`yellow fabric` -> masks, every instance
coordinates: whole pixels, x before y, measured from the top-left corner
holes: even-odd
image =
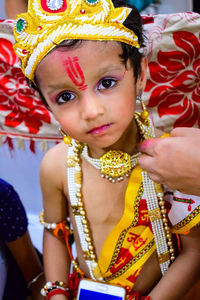
[[[200,223],[200,206],[199,206],[193,211],[183,220],[174,226],[172,227],[171,231],[172,233],[181,234],[185,234],[199,223]]]
[[[166,133],[162,135],[161,138],[170,137],[170,134],[168,133]]]
[[[154,241],[154,237],[150,227],[150,224],[147,210],[142,212],[140,206],[140,202],[143,194],[141,168],[137,165],[133,171],[130,178],[125,196],[125,206],[122,218],[106,239],[99,258],[98,265],[105,280],[110,283],[123,285],[129,291],[131,290],[141,270],[143,265],[155,250],[156,248]],[[148,226],[142,225],[137,225],[140,218],[148,222]],[[123,253],[119,254],[121,250]]]
[[[127,288],[127,292],[131,291],[138,276],[144,264],[156,249],[156,248],[148,214],[147,207],[144,211],[144,204],[146,201],[143,196],[142,177],[141,168],[137,165],[132,172],[125,195],[125,206],[122,218],[108,236],[102,248],[98,263],[101,273],[106,282],[121,285]],[[197,210],[195,216],[193,211],[188,217],[184,219],[175,226],[172,227],[172,233],[183,233],[189,230],[200,222],[200,215]],[[146,224],[141,224],[143,220]]]

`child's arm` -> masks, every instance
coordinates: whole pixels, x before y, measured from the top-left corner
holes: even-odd
[[[175,261],[170,267],[166,274],[149,294],[152,298],[152,300],[181,300],[184,295],[194,286],[196,282],[200,277],[200,228],[197,227],[192,229],[188,235],[181,235],[182,250],[178,257]]]
[[[41,167],[40,178],[43,197],[44,214],[44,218],[45,222],[50,223],[58,223],[66,219],[67,215],[67,208],[66,199],[63,192],[63,174],[63,168],[66,168],[64,163],[61,158],[63,156],[60,152],[60,145],[58,145],[47,152],[42,162]],[[51,282],[60,281],[67,283],[68,272],[69,272],[70,261],[67,249],[65,244],[63,240],[56,238],[48,229],[44,229],[44,242],[43,246],[44,260],[44,268],[46,280]],[[66,297],[62,295],[58,295],[51,298],[53,299],[66,299]]]

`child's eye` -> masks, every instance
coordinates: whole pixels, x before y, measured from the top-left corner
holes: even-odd
[[[106,78],[102,80],[101,80],[100,84],[99,82],[98,90],[102,90],[111,88],[115,86],[117,82],[118,81],[110,78]]]
[[[57,105],[58,104],[62,104],[70,101],[74,99],[75,97],[75,95],[73,93],[69,92],[65,92],[61,94],[56,98]]]

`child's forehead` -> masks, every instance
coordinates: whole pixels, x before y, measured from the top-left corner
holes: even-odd
[[[78,56],[80,60],[83,56],[84,59],[90,55],[90,58],[95,57],[101,56],[110,55],[116,58],[119,58],[119,55],[122,54],[122,48],[120,44],[120,43],[113,41],[80,41],[82,42],[76,44],[76,43],[72,46],[68,47],[67,43],[63,43],[54,48],[46,57],[51,57],[52,59],[55,57],[59,58],[64,58],[68,56]]]
[[[69,72],[75,73],[79,70],[87,80],[93,80],[107,74],[112,75],[119,75],[124,72],[125,66],[120,56],[122,54],[122,50],[121,45],[117,42],[107,42],[85,41],[74,48],[60,47],[56,48],[44,58],[38,66],[35,74],[37,79],[40,83],[46,80],[48,73],[48,82],[52,82],[63,77],[66,82],[67,78],[69,77],[65,75],[70,73]]]
[[[72,61],[78,61],[82,68],[85,69],[96,67],[101,68],[111,65],[111,66],[116,65],[122,65],[122,61],[120,57],[122,50],[121,45],[117,42],[84,41],[72,47],[68,47],[67,45],[63,44],[53,49],[41,62],[38,67],[36,71],[36,77],[39,70],[44,67],[49,68],[61,66],[65,66],[69,60]]]

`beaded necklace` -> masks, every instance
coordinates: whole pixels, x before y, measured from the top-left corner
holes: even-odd
[[[81,159],[81,155],[84,145],[72,139],[72,147],[69,147],[68,151],[67,168],[68,183],[69,197],[77,228],[79,234],[80,242],[85,261],[88,267],[91,278],[94,280],[104,281],[97,263],[97,259],[94,248],[85,209],[84,208],[84,204],[82,200],[82,193],[81,189],[82,185]],[[148,211],[157,249],[158,258],[162,274],[164,275],[170,264],[170,258],[172,262],[175,259],[170,230],[167,223],[166,212],[164,205],[163,194],[161,186],[155,183],[149,178],[147,173],[143,170],[142,174],[143,178],[143,186],[146,196]],[[139,123],[140,131],[145,137],[154,137],[153,127],[150,119],[145,124]]]
[[[97,169],[100,170],[101,176],[103,178],[105,178],[114,183],[118,180],[118,182],[124,180],[125,177],[129,177],[131,171],[136,165],[137,164],[140,153],[137,153],[131,156],[128,154],[121,151],[112,150],[103,155],[100,159],[91,158],[88,154],[88,149],[87,145],[84,145],[81,154],[87,161]]]

